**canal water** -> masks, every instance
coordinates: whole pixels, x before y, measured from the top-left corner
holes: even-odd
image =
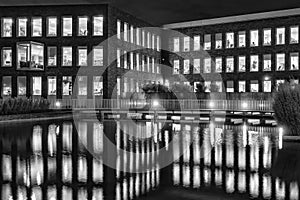
[[[150,199],[164,190],[183,191],[199,194],[218,194],[220,198],[240,197],[242,199],[299,199],[299,182],[300,172],[297,146],[283,144],[276,128],[268,127],[255,127],[208,124],[203,124],[188,122],[169,123],[145,121],[106,121],[102,122],[89,119],[81,119],[77,121],[69,119],[0,125],[0,164],[1,168],[0,179],[2,200],[67,200],[136,199],[141,198]],[[115,150],[110,149],[109,142],[115,146]],[[170,154],[161,153],[162,148]],[[166,167],[166,160],[172,160]]]

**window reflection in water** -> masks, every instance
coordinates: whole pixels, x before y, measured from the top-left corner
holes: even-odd
[[[200,164],[200,159],[201,155],[200,154],[200,136],[197,128],[194,128],[193,131],[193,152],[194,160],[194,164]]]
[[[19,186],[18,189],[18,194],[17,192],[18,198],[18,200],[27,200],[27,194],[26,187]]]
[[[194,188],[199,188],[200,186],[201,181],[200,178],[200,166],[194,166],[193,171],[193,182],[194,180],[193,185]]]
[[[9,155],[2,155],[2,175],[3,181],[11,181],[12,177],[12,172],[11,168],[12,170],[11,156]]]
[[[40,154],[42,151],[42,128],[39,126],[34,126],[33,128],[32,145],[32,150],[34,154]]]
[[[271,185],[272,187],[271,177],[269,176],[264,175],[263,178],[263,197],[266,199],[271,199]]]
[[[79,147],[78,151],[81,152],[85,152],[86,146],[87,148],[87,122],[79,122],[78,125],[78,147]]]
[[[63,150],[67,152],[71,152],[72,150],[72,130],[73,132],[72,124],[70,123],[64,123],[63,126],[63,134],[62,138],[63,142]]]
[[[234,154],[233,137],[233,132],[229,131],[227,131],[226,134],[226,166],[230,168],[233,167],[234,163]]]
[[[125,179],[123,183],[123,199],[126,200],[127,200],[128,190],[127,180]]]
[[[256,174],[251,174],[250,179],[250,196],[254,198],[257,198],[259,194],[259,177],[258,173],[254,173]]]
[[[103,181],[103,163],[102,159],[98,160],[99,159],[94,159],[93,162],[93,181],[96,183],[102,183]]]
[[[234,191],[234,177],[235,179],[234,175],[234,171],[232,170],[227,170],[226,177],[226,189],[227,193],[233,193]]]
[[[40,187],[36,187],[32,188],[32,191],[31,200],[38,200],[42,199],[42,191]]]
[[[43,169],[43,160],[41,156],[33,156],[31,159],[30,167],[31,173],[31,184],[34,185],[41,185],[43,182],[44,177],[43,179],[44,174]]]
[[[62,167],[63,165],[62,174],[62,179],[64,183],[71,183],[72,179],[72,157],[68,155],[63,155],[62,160]]]
[[[47,199],[50,200],[56,200],[57,198],[57,190],[55,186],[48,186],[47,193]]]
[[[183,183],[184,187],[189,187],[190,185],[190,167],[188,166],[184,166],[183,171]]]
[[[49,125],[48,132],[48,152],[50,156],[54,156],[52,155],[56,154],[56,148],[57,150],[56,145],[57,147],[56,140],[56,127],[58,126],[54,125]]]
[[[239,172],[238,177],[238,189],[240,193],[242,193],[246,192],[246,173],[244,172]]]
[[[215,174],[215,180],[216,186],[222,186],[222,170],[220,169],[216,169]]]
[[[190,139],[191,141],[190,135],[190,131],[191,127],[187,125],[185,125],[184,128],[183,132],[182,130],[183,144],[183,162],[185,163],[189,163],[190,159]]]
[[[263,164],[264,168],[268,169],[271,168],[272,151],[272,148],[270,144],[270,138],[268,137],[264,137],[264,143],[263,150],[264,148],[263,155]]]
[[[251,170],[256,171],[258,170],[259,164],[259,146],[258,135],[254,134],[249,132],[250,150],[250,164]]]
[[[85,188],[80,188],[78,191],[78,199],[83,200],[87,200],[87,192]]]
[[[103,198],[103,189],[101,188],[94,188],[93,191],[93,196],[92,200],[102,200]]]
[[[6,184],[2,185],[2,199],[13,200],[11,188],[10,184]]]
[[[117,183],[115,191],[116,191],[116,192],[115,196],[116,200],[120,200],[121,198],[121,192],[120,183]]]
[[[179,164],[174,164],[173,167],[173,179],[174,185],[179,185],[180,183],[180,168]]]
[[[203,151],[204,163],[206,166],[210,166],[211,162],[211,150],[210,135],[209,136],[208,131],[209,130],[205,129],[205,132],[203,136],[204,137],[203,146]]]
[[[280,200],[285,199],[285,183],[278,178],[276,178],[276,199]]]
[[[94,123],[93,128],[94,129],[93,136],[94,137],[93,139],[94,145],[93,143],[94,151],[97,154],[101,154],[103,151],[103,124],[98,123]]]
[[[64,186],[63,187],[62,192],[62,196],[63,198],[61,199],[66,200],[72,200],[73,199],[73,195],[72,190],[70,187]]]
[[[210,185],[211,179],[211,170],[210,169],[206,167],[204,170],[204,182],[206,185]]]
[[[299,198],[299,189],[298,184],[297,182],[294,182],[290,183],[290,200],[298,200]]]
[[[80,156],[79,158],[78,156],[78,172],[77,170],[78,176],[78,181],[80,182],[84,182],[84,184],[87,180],[87,162],[85,157]]]

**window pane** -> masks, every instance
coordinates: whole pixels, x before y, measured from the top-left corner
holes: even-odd
[[[17,46],[17,67],[18,69],[35,70],[43,70],[44,68],[44,48],[43,44],[36,43],[30,42],[26,42],[22,43],[18,43]]]
[[[239,81],[239,91],[240,93],[245,92],[246,92],[246,82],[244,81]]]
[[[26,37],[27,35],[27,18],[18,18],[17,23],[17,36],[20,37]]]
[[[198,35],[196,36],[194,36],[194,51],[196,51],[200,50],[200,36]]]
[[[128,41],[128,23],[124,22],[124,31],[123,29],[124,35],[124,39],[123,37],[124,41]]]
[[[63,36],[72,36],[72,17],[63,17]]]
[[[222,33],[218,33],[217,35],[216,33],[216,49],[222,49]]]
[[[33,18],[32,21],[32,36],[34,37],[38,37],[42,36],[42,18]]]
[[[298,70],[299,68],[299,53],[291,53],[290,56],[290,70]]]
[[[211,58],[205,58],[204,61],[204,73],[211,73]]]
[[[87,77],[85,76],[78,76],[78,95],[81,95],[86,96],[87,94]]]
[[[2,79],[2,86],[3,90],[2,92],[3,96],[11,96],[12,92],[11,77],[9,76],[4,76]]]
[[[121,39],[121,21],[119,20],[117,20],[117,38],[120,39]]]
[[[271,71],[272,62],[271,61],[271,56],[269,53],[268,55],[264,55],[264,71]]]
[[[259,84],[257,80],[252,80],[250,83],[250,92],[259,92]]]
[[[279,45],[285,44],[285,28],[277,28],[276,31],[276,44]]]
[[[18,95],[21,96],[25,96],[26,94],[26,77],[24,76],[20,77],[17,78],[18,82],[17,85],[18,83]]]
[[[190,60],[184,60],[184,74],[189,74],[190,68]]]
[[[215,68],[216,68],[215,71],[217,73],[222,73],[222,58],[220,57],[221,58],[216,58],[215,65],[216,65]]]
[[[63,84],[62,82],[63,86],[63,95],[65,96],[72,95],[72,90],[73,86],[72,81],[72,77],[70,76],[63,76]]]
[[[259,31],[257,30],[252,30],[254,31],[250,31],[251,42],[251,46],[258,46],[259,40]]]
[[[246,32],[244,31],[242,31],[238,33],[239,35],[239,47],[245,47],[246,45]]]
[[[184,51],[186,52],[190,50],[190,38],[188,37],[184,37]]]
[[[56,95],[56,89],[57,91],[56,87],[57,89],[56,84],[57,84],[56,77],[54,76],[50,76],[52,77],[48,77],[48,95]]]
[[[225,92],[234,92],[234,82],[232,81],[227,81],[227,86],[226,90],[228,90]]]
[[[32,48],[31,51],[31,62],[33,66],[32,67],[36,68],[43,69],[44,63],[44,46],[36,44],[32,44],[31,47]]]
[[[42,87],[42,78],[40,77],[32,77],[32,90],[33,88],[32,94],[34,95],[38,95],[39,97],[42,93],[41,89]]]
[[[226,36],[226,48],[234,48],[234,33],[227,33]]]
[[[179,52],[180,46],[180,39],[178,38],[174,38],[174,52]]]
[[[93,17],[94,32],[93,35],[96,36],[102,36],[103,34],[103,16],[96,16],[98,17]]]
[[[103,66],[103,47],[94,47],[93,54],[93,66]]]
[[[251,56],[250,71],[253,72],[258,72],[259,70],[259,59],[258,55],[253,55]]]
[[[56,36],[57,34],[57,18],[55,17],[50,17],[46,20],[48,20],[47,23],[48,27],[47,28],[47,36]]]
[[[12,18],[2,18],[2,37],[12,37],[12,22],[13,22]]]
[[[103,83],[102,76],[94,76],[93,79],[93,87],[94,93],[92,93],[96,96],[100,96],[103,95]]]
[[[78,50],[78,66],[87,66],[87,47],[79,47]]]
[[[263,84],[264,84],[263,87],[264,92],[271,92],[271,90],[272,86],[271,81],[264,81]]]
[[[81,36],[87,36],[88,32],[87,25],[88,21],[88,17],[79,17],[78,20],[78,28],[79,26],[78,31],[78,35]]]
[[[234,58],[232,57],[228,57],[226,60],[226,72],[234,72]]]
[[[12,66],[12,48],[8,47],[6,47],[2,49],[2,66]]]
[[[264,32],[264,44],[265,46],[270,45],[271,45],[271,41],[272,37],[271,29],[265,29]]]
[[[134,28],[131,24],[130,29],[130,42],[133,43],[134,43]]]
[[[62,51],[63,58],[63,62],[62,65],[65,66],[72,66],[72,47],[63,47],[62,49],[63,53]]]
[[[285,69],[285,54],[277,54],[276,57],[276,70],[279,71],[284,71]]]
[[[193,73],[195,74],[199,74],[200,72],[200,59],[194,59]]]
[[[239,72],[245,72],[246,70],[246,57],[244,56],[239,56]]]
[[[57,48],[55,47],[48,47],[48,66],[56,66],[57,64]]]
[[[299,27],[297,26],[295,27],[291,27],[290,30],[290,35],[291,33],[290,38],[290,42],[291,44],[295,44],[299,42]]]
[[[210,50],[211,48],[211,35],[205,35],[204,38],[204,49],[206,50]]]
[[[179,60],[174,60],[174,69],[173,73],[175,74],[179,74],[180,72],[180,65],[179,67],[180,63]]]

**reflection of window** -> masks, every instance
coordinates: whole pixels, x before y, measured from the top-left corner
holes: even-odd
[[[262,70],[267,71],[271,71],[272,62],[271,61],[271,54],[268,54],[263,56],[264,58],[263,57],[264,61],[264,69]]]
[[[222,58],[220,57],[218,58],[216,58],[215,61],[215,72],[218,73],[222,73]]]
[[[62,65],[65,66],[72,66],[72,47],[62,47]]]
[[[226,33],[226,48],[234,48],[234,33]]]
[[[12,22],[13,22],[12,18],[2,18],[2,32],[1,30],[2,37],[12,37]]]
[[[250,85],[250,92],[259,92],[259,84],[257,80],[251,80]]]
[[[43,70],[44,68],[44,45],[42,44],[37,43],[33,42],[21,42],[17,44],[17,68],[20,69],[39,70]]]
[[[277,28],[276,31],[276,44],[279,45],[285,44],[285,28]]]
[[[174,38],[174,52],[179,52],[180,46],[180,40],[177,36],[177,38]]]
[[[211,92],[211,81],[205,81],[204,84],[205,92]]]
[[[70,76],[63,76],[62,84],[63,90],[63,95],[65,96],[72,95],[72,90],[73,86],[72,81],[72,77]]]
[[[93,35],[96,36],[103,36],[103,16],[97,16],[93,17]]]
[[[234,57],[227,57],[226,60],[226,72],[233,72],[234,70]]]
[[[263,81],[263,92],[271,92],[272,84],[271,86],[271,81],[267,80],[269,81]]]
[[[239,84],[239,88],[238,88],[240,93],[246,92],[246,81],[239,81],[238,84]]]
[[[184,60],[184,74],[189,74],[190,68],[190,60]]]
[[[276,57],[276,70],[279,71],[284,71],[285,69],[285,54],[277,54]]]
[[[56,88],[57,82],[56,78],[55,76],[51,76],[49,77],[48,78],[48,95],[56,95],[57,87]]]
[[[250,31],[251,42],[250,40],[251,43],[249,44],[252,46],[258,46],[259,40],[259,31],[257,30],[254,30]]]
[[[32,77],[32,94],[35,95],[40,96],[42,92],[41,93],[42,83],[42,78],[40,77]]]
[[[62,24],[63,30],[63,36],[72,36],[72,17],[63,17],[62,21],[63,25]]]
[[[230,93],[233,92],[234,92],[234,81],[227,81],[226,84],[227,85],[226,88],[226,92]]]
[[[48,47],[48,66],[56,66],[57,64],[57,47]]]
[[[245,72],[246,70],[246,57],[244,56],[239,56],[239,72]]]
[[[88,17],[79,17],[78,20],[78,35],[81,36],[87,36],[88,32],[87,24],[88,22]]]
[[[204,61],[204,73],[211,73],[211,58],[205,58]]]
[[[285,80],[279,79],[280,80],[276,80],[276,90],[278,90],[278,88],[280,85],[285,83]]]
[[[215,37],[216,42],[215,47],[217,49],[222,49],[222,33],[218,33],[215,35],[216,39]]]
[[[218,90],[217,92],[222,92],[223,88],[223,86],[222,81],[216,81],[215,84]]]
[[[27,35],[27,18],[18,18],[17,21],[17,36],[20,37],[26,37]]]
[[[120,39],[121,39],[121,21],[119,20],[117,20],[117,38]]]
[[[271,45],[271,41],[272,37],[271,29],[265,29],[264,32],[264,42],[263,42],[265,46],[270,45]]]
[[[11,76],[4,76],[2,79],[2,90],[3,90],[2,92],[3,96],[11,96],[12,93]]]
[[[87,47],[78,47],[78,66],[87,66]]]
[[[211,35],[210,34],[206,34],[204,37],[204,49],[206,50],[210,50],[211,48]]]
[[[180,63],[179,60],[174,60],[174,69],[173,74],[179,74],[180,72],[180,65],[179,67]]]
[[[290,56],[290,70],[298,70],[299,68],[299,53],[291,53]]]
[[[19,76],[17,79],[18,95],[21,96],[25,96],[26,94],[26,77],[24,76]]]
[[[96,96],[100,96],[103,95],[103,83],[102,76],[94,76],[93,79],[93,90],[94,92],[92,93]]]
[[[4,47],[2,50],[2,66],[12,66],[12,48],[10,47]]]
[[[190,50],[190,38],[188,37],[184,37],[184,51],[186,52]]]
[[[194,59],[193,72],[195,74],[199,74],[200,72],[200,59]]]
[[[238,41],[239,39],[239,47],[245,47],[246,45],[246,32],[245,31],[241,31],[237,34],[239,35]]]
[[[85,76],[78,76],[78,95],[81,95],[86,96],[87,94],[87,77]]]
[[[140,28],[136,28],[136,44],[139,45],[141,44],[140,36],[141,30]],[[159,45],[160,41],[159,42],[159,37],[157,37],[157,49],[159,49]]]
[[[32,18],[32,36],[34,37],[38,37],[42,36],[42,18],[38,17],[39,18]]]
[[[48,17],[47,20],[47,36],[57,36],[57,18],[55,17]]]
[[[291,44],[295,44],[299,42],[299,27],[297,26],[293,27],[291,27],[290,30],[290,42]]]
[[[251,55],[250,60],[251,60],[250,63],[250,70],[251,72],[255,72],[259,71],[259,59],[258,55]]]
[[[200,50],[200,36],[198,35],[196,36],[194,36],[194,51],[196,51]]]

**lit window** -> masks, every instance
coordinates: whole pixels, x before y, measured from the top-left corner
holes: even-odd
[[[272,85],[271,81],[267,80],[268,81],[263,81],[263,92],[271,92]]]
[[[87,47],[78,47],[78,66],[87,66]]]
[[[35,37],[41,37],[42,35],[42,18],[38,17],[40,18],[33,18],[32,21],[32,36]]]
[[[149,31],[147,34],[147,48],[150,48],[150,44],[151,36],[150,37],[151,33]]]
[[[179,52],[180,48],[180,40],[177,36],[177,38],[174,38],[174,52]]]
[[[250,60],[250,71],[253,72],[258,72],[259,70],[259,59],[258,55],[251,55]]]
[[[17,21],[17,36],[20,37],[26,37],[27,35],[27,18],[18,18]]]
[[[211,73],[211,58],[205,58],[204,61],[204,73]]]
[[[194,59],[193,69],[193,73],[196,74],[200,74],[200,59]]]
[[[184,51],[186,52],[190,50],[190,38],[188,37],[184,37]]]
[[[299,27],[297,26],[293,27],[291,27],[290,30],[290,42],[291,44],[295,44],[299,42]]]
[[[251,80],[250,83],[250,92],[259,92],[259,84],[257,80]]]
[[[136,70],[139,71],[140,71],[140,55],[138,52],[136,55]]]
[[[142,30],[142,46],[145,47],[145,32],[146,31]]]
[[[291,53],[290,56],[290,70],[298,70],[299,68],[299,53]]]
[[[72,95],[73,84],[72,83],[72,77],[70,76],[63,76],[62,84],[63,90],[63,95],[66,96]]]
[[[234,48],[234,33],[227,33],[226,36],[226,48]]]
[[[216,81],[215,84],[218,90],[218,92],[222,92],[223,88],[223,86],[222,81]]]
[[[152,73],[155,73],[155,60],[156,59],[152,58]],[[189,60],[189,64],[190,66],[190,62]]]
[[[160,36],[157,36],[157,51],[160,51],[161,45]]]
[[[190,60],[184,60],[184,74],[189,74],[190,70]]]
[[[2,37],[12,37],[12,27],[13,19],[11,18],[2,18]]]
[[[200,36],[198,35],[196,36],[194,36],[194,51],[196,51],[200,50]]]
[[[217,38],[215,38],[216,42],[215,47],[217,49],[222,49],[222,33],[217,33],[215,37]]]
[[[25,96],[26,94],[26,78],[25,76],[21,76],[17,78],[18,90],[18,96]]]
[[[153,34],[152,37],[152,49],[155,50],[155,34]]]
[[[137,45],[140,45],[141,41],[140,40],[140,35],[141,33],[140,28],[136,28],[136,41]],[[159,39],[158,37],[157,40]],[[157,45],[158,47],[158,44]]]
[[[121,21],[119,20],[117,20],[117,38],[120,39],[121,39]]]
[[[277,91],[280,85],[285,83],[285,80],[279,79],[280,80],[276,80],[276,89]]]
[[[17,44],[17,67],[18,69],[27,70],[43,70],[44,68],[44,45],[42,44],[37,43],[33,42],[21,42]]]
[[[87,77],[85,76],[78,76],[78,95],[85,96],[87,95]]]
[[[285,54],[277,54],[276,57],[276,71],[284,71],[285,69]]]
[[[94,16],[93,19],[93,35],[96,36],[103,36],[103,20],[104,22],[103,16]]]
[[[87,23],[88,25],[88,17],[79,17],[78,20],[78,36],[87,36],[88,32]]]
[[[240,31],[238,34],[238,43],[239,47],[245,47],[246,45],[246,32],[244,31]]]
[[[128,51],[124,51],[123,60],[124,58],[124,68],[127,69],[128,68],[127,55],[128,57],[127,52]]]
[[[206,50],[210,50],[211,48],[211,35],[209,34],[207,35],[205,35],[204,38],[204,49]]]
[[[251,32],[250,30],[251,44],[249,44],[253,47],[255,47],[259,45],[259,31],[257,30],[252,30]]]
[[[93,89],[94,93],[93,91],[94,96],[99,96],[103,95],[103,83],[102,76],[94,76],[93,79]]]
[[[121,51],[118,47],[117,52],[117,67],[120,68],[121,66]]]
[[[57,18],[55,17],[48,17],[47,20],[47,36],[57,36]]]
[[[130,52],[130,55],[129,59],[130,57],[129,61],[130,65],[130,69],[133,70],[134,66],[133,57],[133,52]]]
[[[179,74],[180,72],[180,61],[178,60],[174,60],[174,69],[173,74]]]
[[[4,47],[2,50],[2,66],[7,67],[8,67],[12,66],[12,48],[10,47]]]
[[[211,92],[211,81],[205,81],[204,84],[205,92],[209,92],[207,93]]]
[[[264,45],[265,46],[271,45],[272,35],[271,29],[265,29],[264,32],[264,43],[263,41]]]
[[[133,43],[134,43],[134,28],[131,24],[130,29],[130,42]]]
[[[234,72],[234,57],[228,57],[226,60],[226,72],[230,72],[228,73],[233,72]]]
[[[62,47],[62,66],[72,66],[72,47]]]
[[[49,77],[48,78],[48,95],[56,95],[57,87],[56,88],[57,82],[56,78],[55,76],[51,76]]]
[[[277,28],[276,31],[276,43],[277,45],[281,45],[285,44],[285,28]]]
[[[36,96],[41,96],[42,92],[42,78],[40,77],[32,77],[32,94]]]
[[[239,89],[239,93],[245,93],[246,91],[246,81],[239,81],[238,84],[239,84],[239,88],[237,89]]]
[[[245,72],[246,70],[246,57],[244,56],[239,56],[239,72]]]
[[[226,84],[226,92],[230,93],[234,92],[234,81],[227,81]]]
[[[222,59],[223,58],[219,57],[215,59],[215,72],[218,73],[222,73]]]
[[[271,59],[271,54],[268,54],[263,56],[264,58],[263,57],[264,61],[264,71],[271,71],[272,64]]]
[[[4,76],[2,79],[2,90],[3,90],[2,92],[3,96],[11,96],[12,94],[12,89],[11,76]]]
[[[56,66],[57,64],[57,47],[48,47],[48,66]]]
[[[72,17],[63,17],[62,21],[63,25],[62,23],[63,31],[63,36],[72,36]]]

